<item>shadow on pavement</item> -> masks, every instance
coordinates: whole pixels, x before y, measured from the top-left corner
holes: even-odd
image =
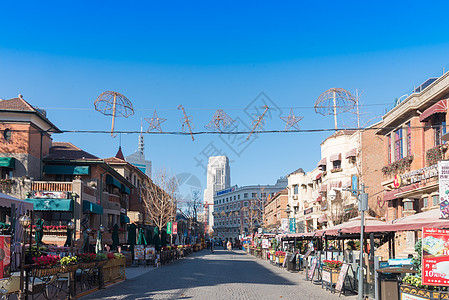
[[[169,298],[184,299],[190,298],[183,295],[183,290],[187,290],[195,287],[204,287],[235,283],[244,284],[295,285],[295,283],[274,273],[268,268],[258,263],[245,253],[240,251],[239,252],[219,250],[212,254],[209,250],[204,250],[190,256],[185,259],[177,261],[171,264],[163,266],[158,269],[104,290],[82,298],[83,299],[114,299],[121,294],[120,299],[134,299],[147,298],[157,294],[159,297],[164,296]],[[213,294],[210,299],[214,299]]]

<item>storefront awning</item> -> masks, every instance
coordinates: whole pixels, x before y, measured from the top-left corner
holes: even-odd
[[[17,207],[16,208],[20,206],[18,205],[23,205],[26,210],[33,210],[33,204],[27,201],[24,201],[2,193],[0,193],[0,206],[5,207],[11,207],[11,204],[13,204]]]
[[[446,113],[447,111],[447,100],[441,100],[424,111],[420,116],[420,122],[424,122],[431,116],[437,113]]]
[[[122,184],[121,184],[121,188],[120,188],[123,193],[130,194],[130,190],[126,185]]]
[[[322,173],[319,173],[316,177],[315,179],[318,180],[322,177]]]
[[[121,214],[120,217],[120,222],[123,223],[130,223],[130,218],[126,215]]]
[[[15,167],[15,160],[17,160],[13,157],[0,157],[0,167],[5,167],[14,169]]]
[[[397,198],[396,196],[397,194],[412,190],[419,188],[419,184],[417,182],[416,184],[412,184],[407,186],[401,187],[397,189],[389,191],[386,191],[384,194],[384,201],[389,201]]]
[[[337,153],[339,154],[334,154],[330,156],[330,160],[331,162],[335,161],[339,161],[340,160],[341,162],[341,153]]]
[[[318,167],[321,166],[326,165],[326,158],[322,158],[318,163]]]
[[[74,203],[72,199],[40,199],[28,198],[24,200],[31,203],[32,203],[35,211],[73,211],[73,209]]]
[[[357,150],[358,149],[354,148],[352,149],[348,152],[346,153],[345,157],[346,159],[352,157],[356,157],[357,151]]]
[[[85,200],[83,200],[83,212],[88,211],[92,213],[102,215],[103,213],[103,207],[95,203]]]
[[[107,174],[106,177],[106,182],[107,184],[111,184],[120,189],[122,188],[122,184],[118,180],[111,176],[112,175]]]
[[[43,168],[43,172],[47,174],[53,174],[72,175],[89,175],[90,173],[90,166],[83,166],[63,165],[45,165]]]

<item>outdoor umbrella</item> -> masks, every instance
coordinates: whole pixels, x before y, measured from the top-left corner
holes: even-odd
[[[72,230],[67,227],[67,237],[66,241],[64,245],[64,247],[70,247],[72,243]]]
[[[113,227],[112,238],[113,244],[112,242],[111,249],[112,250],[116,250],[118,245],[119,245],[119,239],[118,230],[119,228],[117,224],[116,223]]]
[[[101,253],[103,252],[102,241],[102,235],[100,230],[98,230],[97,233],[97,237],[95,251],[97,253]]]
[[[155,227],[154,230],[154,242],[155,248],[158,252],[161,248],[161,244],[159,235],[159,231],[158,227]]]
[[[161,244],[163,247],[167,245],[167,236],[166,231],[162,230],[161,233]]]
[[[43,220],[39,218],[36,223],[35,238],[37,248],[39,248],[39,245],[42,244],[43,232]]]
[[[154,245],[154,241],[153,236],[154,231],[153,231],[147,227],[145,231],[146,235],[147,244],[150,245]]]
[[[136,243],[136,228],[137,228],[135,224],[133,222],[132,224],[128,226],[128,245],[130,245],[130,250],[133,254],[134,250],[134,246]]]
[[[140,227],[139,232],[137,243],[139,245],[147,245],[147,242],[144,234],[144,230],[145,229],[141,228]]]

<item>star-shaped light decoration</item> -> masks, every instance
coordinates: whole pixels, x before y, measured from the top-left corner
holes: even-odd
[[[300,129],[299,126],[298,122],[303,119],[303,117],[295,116],[293,112],[293,110],[292,108],[288,117],[280,117],[285,123],[286,121],[285,131],[287,131],[292,127],[296,128],[298,130]]]
[[[149,124],[149,128],[148,126],[147,132],[149,132],[153,130],[158,130],[156,131],[162,132],[161,123],[165,122],[168,119],[160,118],[159,118],[155,109],[153,116],[153,118],[145,118],[145,119]]]

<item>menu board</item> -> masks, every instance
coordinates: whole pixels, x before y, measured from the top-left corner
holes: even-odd
[[[145,260],[149,260],[153,258],[155,253],[155,249],[154,247],[146,246],[145,251]]]
[[[318,263],[318,261],[317,257],[313,257],[312,259],[311,268],[309,271],[308,278],[310,280],[312,280]]]
[[[137,260],[144,260],[145,258],[145,252],[144,245],[135,245],[134,248],[134,259]]]
[[[445,286],[449,286],[449,230],[429,228],[423,228],[422,247],[422,285]]]
[[[344,282],[348,272],[349,266],[349,264],[343,264],[340,271],[339,276],[337,280],[336,286],[335,288],[336,290],[341,292],[341,291],[343,287]]]
[[[11,244],[11,236],[7,235],[0,235],[0,279],[11,276],[10,275],[10,266],[11,258],[10,254],[11,254],[10,250]]]

